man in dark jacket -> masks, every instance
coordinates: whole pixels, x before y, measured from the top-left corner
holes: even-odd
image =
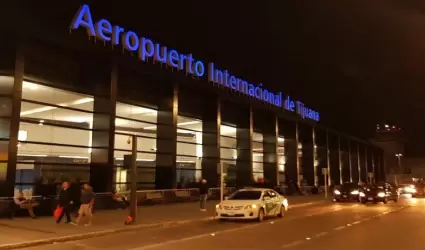
[[[58,218],[56,222],[58,224],[60,223],[64,215],[66,215],[66,220],[67,218],[66,224],[70,224],[71,222],[71,218],[70,214],[72,202],[72,195],[69,188],[69,184],[68,182],[64,182],[62,185],[62,189],[60,190],[59,195],[58,205],[62,208],[62,212],[60,216]]]
[[[204,179],[203,178],[200,184],[199,190],[200,194],[200,210],[204,212],[206,211],[206,203],[208,195],[208,190],[207,181]]]

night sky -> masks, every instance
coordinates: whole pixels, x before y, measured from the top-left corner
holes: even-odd
[[[204,62],[213,61],[219,67],[252,82],[261,83],[270,89],[283,92],[303,101],[309,106],[321,113],[322,124],[365,138],[372,137],[377,123],[393,123],[402,127],[409,138],[408,154],[425,156],[425,149],[421,142],[425,137],[423,126],[425,119],[424,67],[425,63],[425,1],[415,0],[392,0],[313,1],[309,0],[215,1],[200,0],[160,1],[71,1],[30,1],[34,8],[44,8],[51,2],[50,8],[68,8],[71,16],[78,10],[78,3],[89,3],[95,19],[105,18],[128,29],[134,29],[140,35],[148,37],[183,53],[190,53]]]

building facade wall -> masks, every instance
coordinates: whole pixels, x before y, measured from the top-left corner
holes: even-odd
[[[4,55],[0,60],[2,116],[0,184],[4,187],[1,196],[10,196],[21,190],[32,190],[37,181],[56,183],[67,181],[91,182],[96,192],[109,192],[115,190],[126,190],[131,176],[123,160],[125,156],[131,154],[131,136],[137,135],[137,159],[138,173],[137,180],[139,189],[165,189],[189,187],[204,177],[211,186],[218,186],[220,177],[219,164],[223,164],[224,178],[228,186],[248,186],[265,179],[271,186],[290,183],[313,185],[324,183],[321,168],[329,169],[332,184],[340,184],[341,180],[350,180],[350,171],[340,172],[342,162],[338,157],[345,154],[337,145],[335,138],[342,137],[368,148],[374,148],[370,144],[326,128],[319,124],[271,107],[269,103],[258,101],[177,71],[172,70],[164,64],[148,62],[143,64],[116,51],[112,51],[104,44],[97,44],[80,35],[58,34],[54,39],[46,26],[34,33],[29,31],[25,36],[17,32],[6,33],[8,38],[0,44]],[[374,154],[381,155],[380,151],[374,150]],[[327,151],[331,159],[328,165]],[[326,136],[332,137],[329,144]]]

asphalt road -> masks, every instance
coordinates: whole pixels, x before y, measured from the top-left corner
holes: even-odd
[[[289,211],[283,219],[269,219],[262,223],[250,222],[228,222],[210,221],[196,222],[157,228],[143,229],[136,231],[72,242],[48,245],[31,248],[25,250],[51,250],[55,249],[66,250],[95,250],[99,249],[134,250],[152,249],[157,250],[182,249],[186,250],[199,249],[205,250],[228,249],[277,249],[330,250],[343,248],[347,250],[363,248],[371,249],[380,247],[390,249],[402,249],[407,247],[411,250],[423,250],[424,246],[419,242],[425,234],[425,199],[403,199],[397,203],[364,205],[355,203],[326,203],[313,205]]]

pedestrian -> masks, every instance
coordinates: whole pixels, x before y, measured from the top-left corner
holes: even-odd
[[[81,199],[82,190],[81,181],[78,177],[75,182],[70,184],[69,191],[70,189],[71,196],[72,197],[70,197],[73,203],[71,209],[72,210],[71,212],[76,216],[74,217],[78,217],[78,213],[81,203],[80,201]]]
[[[65,217],[66,215],[67,222],[66,220],[66,224],[72,224],[70,213],[71,212],[72,204],[71,193],[69,188],[69,184],[68,182],[64,182],[60,191],[59,194],[58,204],[62,209],[61,213],[56,222],[58,224],[60,223],[64,215]]]
[[[208,195],[208,190],[207,181],[204,179],[202,179],[199,189],[200,195],[200,210],[203,212],[207,211],[206,210],[206,203]]]
[[[83,186],[83,190],[82,190],[80,202],[81,204],[78,212],[78,216],[76,220],[76,223],[78,226],[80,222],[82,217],[84,216],[89,219],[88,220],[87,224],[84,225],[87,226],[91,225],[92,221],[92,207],[93,209],[95,195],[91,188],[88,184],[84,184]]]

